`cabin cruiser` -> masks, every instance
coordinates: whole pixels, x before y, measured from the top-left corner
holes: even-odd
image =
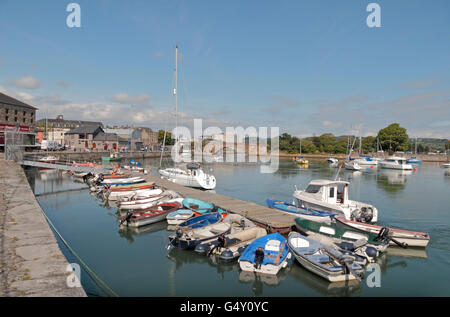
[[[382,168],[390,169],[407,170],[412,170],[413,168],[411,164],[407,164],[406,160],[405,158],[397,157],[393,156],[386,159],[386,160],[379,163]]]
[[[305,191],[296,189],[293,195],[300,207],[311,210],[315,210],[329,212],[338,214],[348,220],[358,221],[367,223],[370,222],[377,222],[378,216],[378,210],[372,205],[361,202],[350,200],[348,196],[348,188],[349,182],[340,180],[336,181],[324,180],[312,180]]]
[[[189,187],[200,188],[210,190],[216,188],[216,180],[214,176],[205,172],[198,163],[186,163],[186,169],[174,168],[169,168],[158,170],[162,178],[165,178],[177,184]]]

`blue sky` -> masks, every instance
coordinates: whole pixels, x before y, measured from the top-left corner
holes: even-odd
[[[175,44],[180,46],[179,99],[181,122],[189,128],[194,118],[204,118],[204,126],[279,126],[281,131],[304,136],[329,132],[341,135],[360,125],[364,135],[373,134],[391,122],[399,122],[414,137],[450,137],[450,1],[377,1],[381,8],[381,28],[369,28],[366,24],[368,1],[359,0],[339,1],[258,0],[124,1],[76,1],[81,7],[81,28],[67,28],[66,23],[66,7],[71,1],[45,1],[0,0],[0,90],[39,107],[38,118],[62,114],[69,119],[100,120],[107,124],[133,124],[158,128],[164,127],[168,110],[173,108],[172,88]]]

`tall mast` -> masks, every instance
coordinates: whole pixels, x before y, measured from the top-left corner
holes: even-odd
[[[175,64],[175,86],[174,90],[175,100],[175,113],[176,129],[178,126],[178,118],[177,114],[178,106],[177,89],[178,83],[178,77],[177,73],[178,67],[178,46],[176,45],[175,51],[176,49]],[[176,140],[174,141],[177,141],[177,137]]]

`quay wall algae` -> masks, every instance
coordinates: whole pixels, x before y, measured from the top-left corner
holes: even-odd
[[[87,297],[82,287],[68,287],[66,280],[71,273],[66,271],[69,264],[59,247],[56,239],[45,218],[28,182],[22,167],[17,163],[0,158],[0,296],[7,296],[11,297],[22,296],[57,297]]]

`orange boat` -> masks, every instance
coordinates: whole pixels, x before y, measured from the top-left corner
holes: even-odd
[[[111,186],[105,185],[108,187],[105,187],[111,191],[130,191],[142,189],[149,189],[154,187],[154,182],[146,182],[144,183],[140,183],[132,185],[115,185]]]

